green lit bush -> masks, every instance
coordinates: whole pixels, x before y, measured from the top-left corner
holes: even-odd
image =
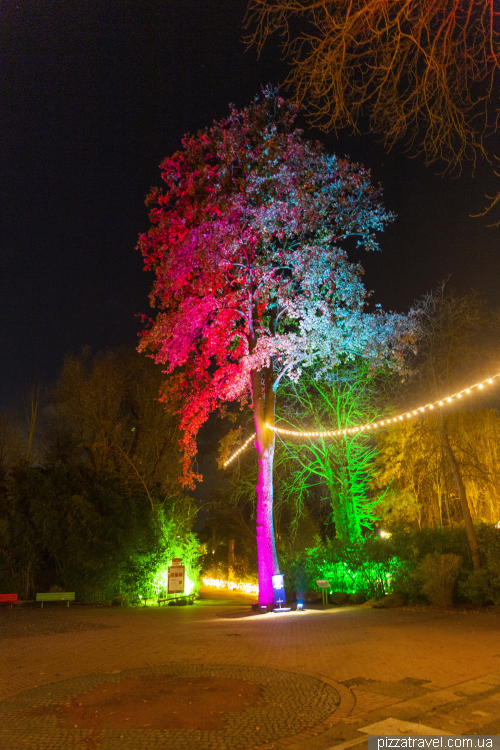
[[[391,590],[391,580],[402,563],[395,556],[390,540],[383,540],[377,537],[372,537],[365,540],[352,543],[328,540],[324,547],[307,551],[307,557],[299,557],[289,562],[285,571],[287,586],[298,591],[317,590],[316,579],[328,579],[332,591],[350,593],[363,593],[369,598],[382,596]]]
[[[345,543],[328,540],[323,546],[312,549],[285,561],[284,570],[287,589],[300,592],[317,591],[316,578],[330,581],[331,591],[350,593],[362,593],[369,597],[380,597],[389,592],[403,593],[409,603],[430,603],[446,605],[454,601],[465,601],[480,605],[491,603],[500,604],[500,530],[489,524],[476,521],[475,526],[483,567],[481,571],[474,572],[464,527],[452,529],[423,529],[419,531],[394,530],[391,539],[381,539],[376,535],[355,543]]]
[[[140,597],[153,598],[166,598],[168,591],[168,569],[172,564],[173,558],[180,558],[185,569],[185,594],[195,593],[200,587],[201,558],[198,539],[194,534],[179,527],[174,518],[168,517],[160,510],[156,510],[156,531],[154,543],[131,556],[127,572],[124,576],[123,583],[129,593]]]

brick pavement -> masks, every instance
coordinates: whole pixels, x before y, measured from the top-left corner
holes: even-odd
[[[303,750],[319,750],[361,738],[359,727],[389,716],[423,723],[459,733],[497,727],[500,717],[500,612],[472,613],[348,608],[275,615],[240,616],[248,611],[242,605],[220,600],[198,602],[195,606],[179,608],[45,608],[41,610],[0,610],[0,701],[30,689],[43,688],[55,682],[104,673],[117,674],[126,669],[141,669],[174,664],[207,664],[263,667],[314,676],[337,686],[343,697],[338,712],[299,736],[279,740],[282,747],[300,746]]]

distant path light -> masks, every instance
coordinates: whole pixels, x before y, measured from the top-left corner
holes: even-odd
[[[483,389],[485,385],[492,385],[500,376],[500,372],[491,377],[476,383],[462,390],[444,398],[444,400],[438,400],[415,408],[412,412],[402,413],[390,418],[383,420],[343,429],[338,429],[306,431],[291,430],[271,425],[266,423],[266,427],[278,434],[304,438],[331,438],[340,436],[369,429],[376,429],[385,428],[386,424],[395,423],[399,421],[412,419],[428,410],[432,410],[436,407],[442,407],[454,402],[455,399],[460,399],[466,395],[470,395],[474,389]],[[236,457],[246,449],[251,441],[256,437],[255,433],[245,441],[245,442],[224,464],[224,468],[228,466]]]
[[[259,591],[258,584],[253,584],[245,582],[237,582],[220,579],[215,579],[207,577],[203,577],[202,580],[203,584],[207,587],[222,589],[239,590],[247,594],[258,595]]]

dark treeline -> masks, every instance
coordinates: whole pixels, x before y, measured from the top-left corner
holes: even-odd
[[[93,355],[88,350],[66,359],[58,382],[44,396],[35,388],[27,399],[25,419],[4,413],[0,419],[0,585],[3,590],[16,591],[23,599],[53,586],[76,591],[79,600],[110,599],[116,595],[147,593],[160,586],[161,570],[175,553],[194,567],[196,560],[196,540],[190,532],[193,520],[192,499],[183,494],[178,483],[178,437],[175,407],[167,408],[157,400],[164,375],[148,360],[130,348]]]

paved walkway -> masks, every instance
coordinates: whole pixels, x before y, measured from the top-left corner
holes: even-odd
[[[403,732],[410,721],[453,734],[500,734],[500,612],[453,612],[344,608],[275,615],[248,615],[248,604],[220,599],[198,601],[193,607],[131,608],[53,607],[0,610],[0,712],[11,719],[0,723],[0,750],[17,750],[21,747],[44,750],[128,748],[175,747],[157,732],[148,739],[147,730],[129,737],[119,733],[91,741],[82,734],[44,735],[28,723],[16,720],[16,713],[30,705],[49,704],[81,689],[81,682],[116,681],[134,674],[161,670],[218,668],[222,670],[253,668],[271,670],[269,679],[281,685],[312,679],[303,696],[324,692],[329,708],[310,715],[306,725],[294,722],[297,707],[249,735],[239,743],[215,734],[198,735],[185,729],[180,748],[282,747],[321,750],[333,747],[366,747],[366,727],[392,717]]]

